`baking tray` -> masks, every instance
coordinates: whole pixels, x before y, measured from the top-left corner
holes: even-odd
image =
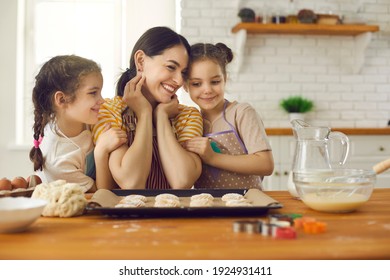
[[[246,216],[259,216],[267,214],[269,210],[283,208],[282,204],[267,195],[258,189],[251,189],[247,190],[241,189],[214,189],[206,190],[202,189],[178,190],[114,190],[110,191],[101,189],[96,192],[92,197],[86,207],[87,213],[95,213],[112,217],[152,218],[163,217],[223,217]],[[139,194],[148,197],[148,201],[153,201],[155,196],[164,193],[168,193],[176,195],[183,201],[189,200],[192,195],[203,193],[210,193],[218,202],[224,194],[231,193],[238,193],[243,195],[251,201],[254,206],[245,206],[229,207],[220,205],[209,207],[190,207],[188,203],[182,203],[183,206],[175,208],[142,207],[138,208],[114,208],[115,204],[123,197],[132,194]]]

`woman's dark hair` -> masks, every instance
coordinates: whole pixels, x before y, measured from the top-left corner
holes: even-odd
[[[134,46],[130,57],[129,68],[124,72],[122,74],[117,82],[116,93],[117,96],[123,96],[125,87],[128,81],[135,77],[137,73],[134,56],[138,50],[142,50],[147,56],[151,57],[162,54],[166,50],[178,45],[183,45],[186,49],[189,56],[190,52],[190,46],[187,40],[181,35],[177,33],[171,29],[167,27],[154,27],[147,30],[138,40]]]
[[[34,107],[34,121],[33,130],[34,146],[31,150],[29,155],[30,159],[34,164],[34,171],[43,169],[44,159],[39,144],[44,135],[44,129],[47,123],[55,120],[54,94],[58,91],[63,92],[66,96],[66,102],[71,103],[76,99],[76,91],[79,86],[81,78],[86,75],[95,72],[101,72],[100,66],[94,61],[74,55],[64,55],[62,56],[56,56],[52,58],[43,65],[35,78],[35,85],[32,94],[32,99]]]
[[[231,49],[222,43],[218,43],[214,45],[207,43],[198,43],[191,46],[190,59],[190,64],[191,64],[197,61],[206,60],[210,59],[215,62],[220,66],[226,80],[226,65],[233,60],[233,53]]]

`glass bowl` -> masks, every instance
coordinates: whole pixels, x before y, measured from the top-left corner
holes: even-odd
[[[324,170],[312,169],[293,172],[293,180],[300,198],[306,206],[318,211],[334,213],[345,213],[354,211],[370,199],[376,180],[376,173],[370,170],[354,169],[334,169]]]

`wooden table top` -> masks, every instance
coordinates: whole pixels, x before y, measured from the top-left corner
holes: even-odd
[[[260,234],[234,233],[232,227],[233,221],[245,219],[245,217],[215,218],[170,218],[148,219],[122,219],[93,215],[69,218],[40,218],[24,233],[0,234],[0,259],[16,260],[21,259],[52,259],[56,260],[79,259],[101,260],[118,259],[148,259],[219,260],[226,259],[245,260],[266,259],[270,260],[285,259],[390,259],[390,189],[375,189],[370,200],[356,212],[345,214],[331,214],[312,211],[300,201],[293,199],[286,191],[270,191],[266,193],[283,204],[283,208],[271,211],[268,213],[297,213],[307,217],[313,217],[320,221],[327,223],[327,232],[319,234],[308,234],[298,230],[297,238],[292,240],[282,240],[264,236]],[[260,216],[261,220],[267,216]]]

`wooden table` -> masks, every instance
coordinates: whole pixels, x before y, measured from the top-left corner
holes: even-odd
[[[327,223],[328,228],[326,232],[321,234],[309,234],[299,231],[296,240],[279,240],[257,234],[233,233],[232,226],[234,221],[246,218],[192,218],[148,219],[118,219],[92,215],[70,218],[40,218],[25,233],[0,234],[0,259],[53,259],[57,260],[76,259],[162,259],[205,260],[234,259],[238,260],[263,259],[272,260],[283,259],[390,259],[390,189],[376,189],[369,201],[356,212],[345,214],[331,214],[316,212],[309,209],[300,201],[294,199],[285,191],[265,192],[285,206],[269,213],[298,213]]]

